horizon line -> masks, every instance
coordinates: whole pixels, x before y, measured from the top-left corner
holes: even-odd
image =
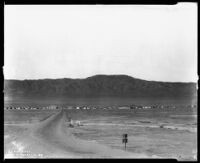
[[[43,78],[29,79],[31,78],[27,79],[28,78],[22,79],[8,79],[4,78],[4,80],[16,80],[20,81],[31,80],[51,80],[66,79],[79,80],[83,80],[91,77],[100,76],[125,76],[130,77],[134,79],[145,80],[145,81],[156,82],[160,82],[173,83],[198,83],[198,79],[196,82],[194,81],[170,81],[154,80],[150,80],[139,78],[134,77],[129,75],[123,74],[97,74],[95,75],[94,75],[82,78],[71,78],[67,77],[53,78]]]

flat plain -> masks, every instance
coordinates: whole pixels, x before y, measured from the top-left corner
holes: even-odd
[[[35,110],[18,110],[4,109],[4,148],[5,158],[22,158],[26,157],[41,158],[127,158],[174,158],[180,160],[197,160],[197,108],[191,108],[187,106],[197,104],[193,101],[163,100],[144,100],[128,99],[130,100],[108,99],[86,99],[88,100],[80,99],[76,100],[70,99],[60,101],[56,100],[45,101],[27,100],[9,101],[5,102],[5,107],[11,106],[18,107],[39,107]],[[145,106],[158,105],[171,105],[166,108],[142,109],[119,109],[119,106],[135,104]],[[80,121],[82,125],[70,128],[68,120],[70,118],[75,122]],[[125,150],[122,140],[122,134],[128,133],[128,142]],[[75,106],[84,106],[95,107],[95,109],[89,109],[85,110],[76,108]],[[58,106],[58,109],[41,109],[52,105]],[[110,109],[109,106],[116,106]]]

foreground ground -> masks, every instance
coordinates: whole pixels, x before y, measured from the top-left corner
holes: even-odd
[[[197,147],[196,114],[184,112],[179,113],[157,112],[153,112],[149,113],[141,112],[136,113],[131,111],[95,111],[70,111],[66,110],[54,111],[24,111],[16,110],[14,111],[5,111],[4,115],[5,119],[4,128],[4,148],[5,158],[11,158],[15,157],[20,158],[28,157],[45,158],[124,158],[150,158],[154,157],[169,158],[175,158],[181,160],[195,160],[197,156]],[[83,126],[69,128],[67,120],[69,116],[76,120],[80,120]],[[124,146],[121,142],[123,132],[128,134],[128,142],[126,151],[124,150]]]

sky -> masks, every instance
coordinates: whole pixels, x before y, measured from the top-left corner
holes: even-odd
[[[4,79],[17,79],[21,80],[28,79],[59,78],[85,78],[93,75],[102,74],[122,74],[146,80],[178,82],[196,82],[198,78],[197,73],[197,3],[182,3],[175,5],[155,5],[146,6],[144,5],[107,5],[109,6],[101,5],[35,5],[5,5],[4,30]]]

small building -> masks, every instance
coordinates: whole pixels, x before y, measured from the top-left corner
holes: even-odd
[[[118,107],[118,109],[130,109],[130,107],[126,106],[122,106]]]

